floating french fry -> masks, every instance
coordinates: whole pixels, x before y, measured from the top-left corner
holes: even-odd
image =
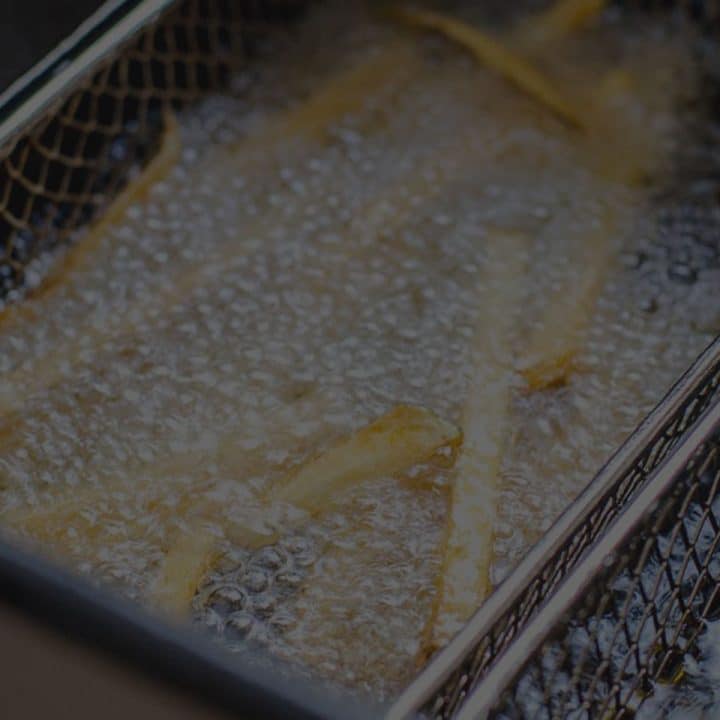
[[[577,108],[561,95],[551,82],[528,61],[485,32],[451,17],[435,12],[411,8],[402,8],[393,13],[403,23],[419,28],[438,32],[467,50],[479,61],[494,70],[526,94],[550,110],[560,119],[571,127],[579,129],[584,128],[584,123]]]
[[[570,233],[563,246],[568,255],[566,266],[570,271],[568,278],[549,300],[549,304],[531,335],[517,366],[531,392],[566,383],[581,349],[598,299],[612,267],[614,242],[613,235],[616,224],[610,214],[606,213],[593,228],[588,227],[579,233]]]
[[[181,532],[178,538],[164,558],[160,572],[151,594],[151,600],[155,606],[178,618],[182,618],[190,613],[192,600],[210,568],[217,554],[217,538],[200,527],[196,527],[189,530]]]
[[[426,409],[407,405],[400,405],[327,450],[292,473],[270,492],[270,501],[290,504],[311,514],[322,512],[333,499],[353,487],[371,478],[394,475],[427,459],[441,447],[460,444],[462,436],[459,429]]]
[[[391,234],[413,220],[418,200],[428,203],[441,193],[448,183],[474,167],[473,155],[467,152],[467,133],[458,133],[456,142],[450,144],[441,158],[431,155],[423,164],[388,180],[355,215],[363,221],[350,228],[351,238],[347,251],[349,255],[366,253],[368,246],[358,242],[359,238],[380,233]],[[37,361],[5,374],[0,380],[0,446],[5,452],[20,442],[23,423],[22,409],[30,396],[55,387],[62,381],[64,369],[78,364],[83,357],[84,347],[67,341]],[[136,318],[152,308],[167,306],[188,296],[192,289],[202,282],[202,270],[194,266],[180,275],[170,288],[159,292],[155,301],[137,302],[123,314],[127,318]],[[133,335],[133,324],[129,321],[121,321],[117,326],[89,322],[78,334],[97,346],[114,338]],[[263,217],[256,222],[249,234],[260,234],[271,218]],[[230,250],[224,245],[216,252],[217,260]]]
[[[5,526],[19,530],[36,539],[55,540],[59,530],[71,524],[87,536],[96,535],[106,523],[118,518],[118,505],[132,497],[142,497],[148,511],[167,520],[171,514],[175,519],[192,516],[209,519],[217,509],[216,504],[207,500],[202,492],[212,486],[205,470],[209,463],[217,463],[240,480],[266,469],[267,458],[263,452],[243,449],[240,430],[222,434],[213,449],[172,452],[150,462],[137,462],[125,467],[122,475],[99,487],[72,488],[71,496],[42,507],[19,508],[5,512],[0,518]],[[327,432],[325,424],[316,420],[327,406],[327,399],[323,394],[311,390],[294,401],[279,407],[254,423],[253,432],[260,437],[271,433],[276,437],[288,438],[297,426],[313,420],[313,428],[301,440],[294,438],[287,440],[288,445],[311,442]],[[262,543],[263,536],[248,529],[246,534],[253,544]],[[102,517],[102,523],[89,523],[84,517],[85,512],[91,518]],[[132,527],[133,521],[123,516],[123,523]],[[172,496],[177,501],[169,505],[163,501]],[[178,478],[189,477],[191,482],[178,482]]]
[[[445,645],[481,604],[491,590],[490,571],[492,558],[498,477],[508,432],[511,392],[515,379],[513,364],[513,335],[521,314],[527,278],[529,239],[523,235],[512,233],[499,233],[488,239],[488,258],[478,299],[481,316],[476,330],[472,357],[473,365],[463,417],[463,443],[457,463],[457,471],[451,490],[450,514],[443,550],[443,559],[436,600],[426,632],[427,642],[422,654],[426,657],[435,649]]]
[[[607,5],[607,0],[558,0],[541,12],[534,14],[522,22],[513,34],[519,46],[528,49],[548,45],[555,42],[589,24],[598,16]]]
[[[317,137],[352,113],[359,113],[366,109],[370,98],[374,98],[376,104],[379,95],[387,101],[393,92],[404,89],[411,78],[421,68],[421,59],[417,51],[406,43],[399,42],[381,50],[371,58],[331,76],[322,87],[306,100],[266,126],[260,133],[254,134],[236,144],[232,152],[246,156],[283,140]]]
[[[0,518],[4,527],[19,531],[37,541],[41,541],[59,550],[60,537],[68,527],[72,527],[74,533],[80,533],[83,537],[93,540],[101,533],[107,520],[117,519],[115,511],[116,498],[111,497],[112,491],[93,487],[74,490],[71,498],[39,508],[18,508],[4,512]],[[123,522],[128,528],[136,525],[130,518],[123,518]]]

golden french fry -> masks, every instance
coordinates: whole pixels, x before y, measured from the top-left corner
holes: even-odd
[[[401,42],[381,51],[367,62],[335,74],[319,91],[276,121],[268,124],[262,131],[238,143],[232,150],[235,154],[251,150],[263,158],[265,153],[262,149],[283,138],[316,136],[351,112],[362,110],[370,93],[382,88],[389,90],[403,88],[420,65],[420,59],[412,47]],[[141,200],[153,184],[164,178],[180,157],[181,146],[178,125],[173,115],[168,113],[164,137],[159,152],[144,169],[139,177],[128,185],[113,201],[102,217],[67,254],[59,266],[32,296],[39,296],[48,292],[65,280],[69,273],[77,269],[90,252],[98,246],[108,229],[120,219],[131,205]],[[12,305],[6,313],[16,312]]]
[[[612,266],[614,244],[612,235],[616,225],[610,213],[606,213],[598,227],[588,230],[580,236],[571,236],[565,247],[569,256],[567,266],[572,274],[559,290],[552,296],[537,328],[533,331],[517,368],[524,378],[529,392],[537,391],[566,383],[583,344],[586,331],[591,321],[597,300],[604,286]]]
[[[442,192],[446,184],[474,167],[473,155],[467,152],[466,134],[458,134],[457,141],[448,148],[440,160],[433,155],[420,166],[386,183],[356,214],[362,221],[349,229],[355,242],[348,243],[348,254],[360,254],[372,246],[359,244],[358,239],[368,234],[391,233],[412,220],[415,210],[415,203],[420,199],[427,203]],[[35,362],[16,369],[5,375],[0,384],[6,390],[0,394],[0,448],[6,451],[19,442],[23,421],[22,409],[28,398],[37,393],[55,387],[63,379],[63,368],[80,362],[84,348],[74,343],[66,342]],[[194,287],[202,281],[202,272],[197,266],[181,273],[170,289],[159,292],[156,302],[139,302],[124,314],[129,318],[186,297]],[[113,338],[132,334],[133,326],[129,320],[114,326],[89,322],[78,334],[98,344]],[[229,248],[223,245],[217,253],[217,261]],[[269,219],[264,217],[258,223],[258,233]],[[432,174],[434,181],[427,179]]]
[[[527,278],[529,239],[523,235],[512,233],[499,233],[488,240],[488,262],[478,300],[483,314],[476,329],[473,352],[473,367],[463,417],[463,444],[458,458],[456,475],[451,490],[450,515],[444,543],[442,567],[436,599],[426,633],[430,644],[423,649],[424,656],[445,645],[479,606],[491,591],[490,570],[493,553],[494,525],[498,476],[508,433],[511,392],[515,379],[513,364],[513,333],[521,313]]]
[[[460,21],[440,13],[412,8],[401,8],[393,13],[397,18],[408,25],[438,32],[469,51],[477,60],[493,69],[526,94],[550,110],[560,119],[573,128],[582,129],[584,124],[579,111],[554,88],[553,83],[527,61],[487,33]]]
[[[41,508],[19,508],[4,512],[0,518],[4,527],[30,537],[34,541],[40,541],[53,547],[57,550],[61,550],[60,538],[69,526],[86,538],[95,539],[102,531],[105,526],[105,521],[112,519],[115,514],[115,501],[109,497],[108,489],[84,488],[73,492],[72,498]],[[122,518],[127,527],[135,527],[136,523],[128,518]],[[100,517],[104,522],[97,522]]]
[[[240,479],[258,472],[267,461],[263,451],[248,451],[239,446],[240,430],[221,435],[214,449],[205,451],[195,450],[171,453],[148,463],[135,463],[125,468],[122,477],[117,477],[100,487],[72,488],[70,497],[43,507],[20,508],[5,512],[0,517],[4,526],[20,530],[35,538],[53,539],[59,530],[71,523],[80,527],[84,534],[97,533],[103,525],[96,523],[92,531],[82,516],[84,512],[103,517],[105,522],[117,517],[117,501],[141,494],[149,512],[155,513],[166,520],[171,513],[176,518],[191,515],[210,519],[217,507],[201,495],[202,491],[212,486],[205,470],[209,462],[217,462]],[[295,400],[272,411],[257,421],[253,429],[257,435],[267,435],[272,432],[275,437],[288,436],[298,424],[318,417],[327,405],[327,398],[321,393],[311,390]],[[318,439],[321,433],[328,433],[324,423],[317,423],[310,434],[302,439],[305,443]],[[255,544],[264,538],[248,529],[247,534]],[[164,506],[163,500],[174,493],[178,502]],[[191,483],[178,484],[177,479],[192,477]],[[132,520],[123,517],[123,522],[133,526]],[[296,445],[300,440],[293,437],[289,442]]]
[[[443,420],[427,409],[406,405],[400,405],[321,454],[284,479],[270,494],[270,501],[290,504],[311,514],[322,512],[332,499],[352,487],[374,477],[394,475],[411,466],[427,459],[441,447],[460,443],[462,436],[458,428]]]
[[[253,134],[235,145],[233,153],[243,153],[247,158],[247,153],[264,154],[263,148],[271,147],[279,141],[300,137],[311,138],[321,136],[335,123],[352,113],[362,112],[368,104],[369,98],[382,94],[388,95],[405,87],[414,74],[420,70],[421,59],[414,47],[402,42],[397,42],[379,51],[374,57],[332,75],[317,92],[276,120],[271,122],[258,134]]]
[[[556,0],[545,10],[535,14],[521,22],[513,34],[519,46],[529,49],[550,44],[589,24],[600,14],[607,4],[607,0]]]
[[[151,594],[151,600],[154,605],[175,617],[181,618],[189,614],[192,601],[204,577],[210,568],[217,553],[217,539],[210,533],[198,527],[181,532],[176,542],[165,556],[160,573]]]

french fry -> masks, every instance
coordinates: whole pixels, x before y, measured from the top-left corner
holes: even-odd
[[[221,435],[213,451],[204,452],[195,450],[171,453],[151,462],[138,462],[124,468],[123,477],[117,477],[100,487],[73,488],[70,497],[43,507],[20,508],[5,512],[0,517],[4,525],[24,532],[35,538],[54,539],[58,529],[70,524],[81,525],[85,534],[97,533],[102,525],[96,524],[92,532],[82,517],[83,512],[100,513],[106,523],[117,516],[116,501],[140,494],[146,497],[147,509],[167,521],[172,513],[174,518],[192,516],[210,519],[217,508],[202,495],[202,491],[212,486],[204,469],[210,461],[218,463],[241,479],[261,471],[266,458],[262,452],[244,450],[239,443],[240,431],[234,431]],[[276,409],[260,420],[255,432],[259,435],[287,436],[298,424],[321,415],[328,399],[321,393],[312,390],[294,401]],[[328,430],[321,422],[311,435],[302,439],[310,443]],[[177,493],[177,504],[165,505],[163,501],[171,493]],[[177,478],[192,476],[192,482],[178,485]],[[132,521],[123,517],[123,523],[132,525]]]
[[[217,555],[217,538],[198,526],[182,532],[164,558],[160,572],[150,598],[154,605],[176,618],[186,617],[190,612],[192,600]]]
[[[613,232],[617,223],[608,211],[596,228],[590,229],[580,236],[571,235],[565,246],[569,255],[567,266],[575,274],[552,296],[540,322],[531,335],[522,358],[518,361],[517,368],[524,378],[528,391],[533,392],[565,384],[574,367],[575,360],[582,347],[586,331],[592,317],[598,297],[604,286],[613,263]]]
[[[459,133],[457,139],[440,161],[432,155],[423,165],[390,180],[356,213],[363,220],[350,230],[354,238],[374,233],[391,233],[413,219],[414,202],[421,198],[428,203],[441,192],[445,183],[474,167],[472,154],[467,152],[466,135]],[[63,380],[63,368],[76,365],[82,360],[84,348],[74,343],[65,342],[48,354],[27,366],[22,366],[4,375],[1,382],[5,392],[0,392],[0,447],[6,452],[20,441],[20,432],[23,426],[23,409],[29,397],[57,386]],[[157,307],[167,306],[188,296],[192,289],[202,282],[202,270],[194,266],[179,276],[171,288],[159,292],[156,302],[143,301],[135,303],[123,316],[131,318]],[[90,322],[78,333],[96,344],[115,338],[133,335],[133,325],[128,319],[115,326]],[[249,235],[261,234],[265,226],[275,216],[272,212],[270,217],[261,217],[248,232]],[[223,244],[207,262],[213,263],[227,256],[230,246]],[[348,253],[364,251],[360,244],[349,242]],[[437,171],[437,182],[428,182],[426,174]],[[387,207],[393,207],[393,215],[388,217]]]
[[[522,57],[488,34],[460,21],[439,13],[412,8],[400,8],[393,13],[399,20],[410,26],[438,32],[467,50],[480,62],[488,66],[536,101],[551,111],[561,120],[573,129],[583,129],[584,125],[579,110],[575,107],[555,89],[552,82]]]
[[[513,34],[519,46],[528,49],[536,48],[553,43],[591,23],[603,10],[607,5],[607,0],[557,0],[546,9],[533,15],[521,22]]]
[[[476,329],[473,351],[473,365],[463,417],[463,443],[457,463],[457,472],[451,489],[450,508],[437,595],[426,631],[423,658],[446,644],[483,601],[491,590],[490,570],[493,553],[494,526],[498,477],[507,436],[512,386],[517,382],[513,366],[513,332],[521,313],[527,274],[529,239],[522,235],[513,233],[499,233],[489,239],[487,268],[477,304],[483,314]]]
[[[461,440],[460,430],[425,409],[411,406],[399,406],[289,474],[270,493],[266,501],[289,503],[311,514],[319,514],[351,487],[377,476],[394,475],[411,466],[426,460],[439,448],[447,445],[457,447]],[[205,531],[181,537],[175,549],[169,554],[158,586],[152,595],[159,604],[176,613],[187,608],[200,574],[213,554],[209,536]],[[192,517],[195,524],[210,520],[221,523],[226,536],[235,543],[253,550],[277,541],[279,532],[260,532],[239,517],[229,522],[222,518],[217,501],[204,496],[199,485],[191,484],[183,488],[177,503],[163,509],[160,498],[148,501],[148,510],[161,514],[166,522],[171,514],[176,518]],[[69,523],[84,526],[79,514],[86,510],[97,513],[98,504],[108,501],[111,488],[91,488],[74,494],[72,498],[48,508],[15,511],[3,514],[3,524],[57,545],[57,527]],[[138,473],[154,486],[166,471],[176,469],[185,456],[165,458]],[[238,458],[237,449],[231,449],[234,437],[229,435],[220,444],[219,452],[232,460]],[[95,523],[92,528],[84,527],[82,531],[94,537],[103,525]],[[112,508],[105,513],[112,519]]]
[[[333,125],[352,113],[361,112],[367,106],[369,97],[380,95],[389,95],[406,87],[413,75],[419,72],[422,60],[414,48],[404,42],[397,42],[381,50],[372,58],[332,75],[321,88],[306,100],[273,122],[268,123],[259,134],[254,134],[234,145],[233,152],[237,155],[242,154],[244,160],[250,155],[263,156],[266,148],[271,147],[277,142],[300,137],[318,139]]]
[[[411,466],[429,458],[440,447],[460,444],[462,436],[459,429],[423,408],[401,404],[307,463],[286,478],[271,491],[269,501],[290,504],[311,514],[322,512],[327,506],[330,499],[373,477],[394,475]]]
[[[117,519],[115,507],[116,498],[112,498],[112,490],[92,487],[73,491],[73,497],[42,508],[18,508],[4,512],[0,518],[3,526],[28,536],[34,541],[41,541],[57,550],[63,549],[61,537],[68,527],[72,527],[74,531],[91,540],[96,540],[105,527],[107,522]],[[132,519],[123,517],[123,523],[138,535],[142,530]],[[101,517],[103,522],[97,522]]]
[[[367,100],[368,93],[379,88],[391,90],[402,88],[420,67],[420,59],[413,48],[403,43],[397,43],[379,52],[369,61],[334,74],[320,90],[281,118],[263,127],[262,131],[236,144],[232,151],[236,155],[250,151],[261,157],[265,157],[265,149],[277,140],[302,136],[315,138],[352,111],[360,111]],[[173,114],[167,113],[165,121],[165,131],[159,151],[143,170],[113,201],[110,206],[68,252],[53,272],[31,296],[38,297],[45,295],[66,281],[68,275],[77,270],[92,252],[97,248],[110,227],[121,219],[130,206],[143,200],[153,185],[163,179],[177,162],[181,151],[181,141],[178,124]],[[22,319],[32,313],[32,307],[11,305],[2,312],[0,319],[4,322],[14,315]]]

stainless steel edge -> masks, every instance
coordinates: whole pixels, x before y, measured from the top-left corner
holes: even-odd
[[[52,67],[74,48],[81,46],[89,33],[98,29],[112,14],[128,4],[126,0],[113,0],[104,5],[48,56],[22,77],[0,96],[0,108],[47,74],[47,79],[23,102],[0,120],[0,147],[2,147],[37,118],[79,81],[97,68],[104,58],[108,57],[120,46],[136,35],[141,30],[179,0],[143,0],[87,46],[53,72]]]
[[[38,681],[33,672],[57,666],[52,679],[60,676],[60,664],[78,661],[84,665],[65,678],[70,685],[62,689],[70,704],[79,707],[88,689],[84,683],[97,682],[110,694],[134,694],[123,699],[137,711],[156,709],[158,717],[166,717],[180,699],[189,713],[194,708],[208,720],[217,716],[264,720],[283,720],[290,717],[300,720],[370,720],[380,713],[360,699],[299,674],[294,666],[275,658],[259,648],[253,650],[254,660],[227,652],[185,623],[170,624],[167,619],[79,576],[50,559],[6,539],[0,533],[0,635],[3,639],[0,667],[6,661],[11,641],[35,645],[16,659],[15,674],[21,662],[26,662],[26,674]],[[4,684],[0,696],[0,718],[26,717],[8,712],[11,703],[17,703],[16,686]]]
[[[0,110],[35,82],[41,80],[42,76],[52,72],[53,67],[62,62],[63,57],[71,53],[84,38],[101,26],[115,13],[121,10],[123,6],[129,5],[130,0],[108,0],[103,5],[81,23],[76,29],[29,69],[9,85],[0,95]]]
[[[402,720],[413,717],[456,669],[465,657],[490,630],[511,604],[517,600],[527,586],[528,578],[533,577],[546,561],[564,545],[599,498],[611,488],[618,478],[630,469],[639,453],[701,383],[713,366],[720,363],[720,338],[717,338],[675,384],[666,396],[639,426],[549,530],[473,616],[458,635],[430,661],[426,667],[401,694],[386,715],[386,720]]]
[[[486,717],[504,691],[521,670],[524,662],[534,653],[580,595],[584,591],[608,558],[626,541],[638,524],[643,520],[692,458],[703,441],[720,426],[720,401],[716,400],[674,450],[653,474],[647,485],[610,526],[584,559],[569,574],[552,597],[518,635],[506,652],[502,654],[486,677],[468,697],[456,720],[473,720]]]

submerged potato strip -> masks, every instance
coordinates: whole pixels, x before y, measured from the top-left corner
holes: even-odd
[[[96,509],[106,502],[109,510],[101,512],[107,520],[115,518],[117,510],[112,507],[116,499],[158,488],[167,488],[167,478],[176,478],[194,474],[210,461],[219,462],[241,480],[261,470],[263,460],[251,451],[244,450],[238,443],[241,429],[220,435],[215,449],[211,451],[192,450],[170,453],[148,463],[135,463],[125,469],[125,475],[136,479],[136,485],[132,486],[123,478],[114,478],[101,487],[83,487],[73,489],[70,497],[42,507],[19,508],[3,513],[1,517],[4,524],[36,537],[50,537],[58,523],[65,525],[77,522],[84,511]],[[255,433],[287,435],[300,423],[321,415],[328,404],[323,393],[311,392],[268,413],[254,428]],[[201,473],[188,485],[181,488],[181,502],[164,508],[161,501],[168,492],[146,498],[148,509],[166,518],[171,514],[179,520],[193,512],[197,516],[208,518],[216,508],[198,495],[207,485],[206,473]],[[303,442],[310,442],[327,429],[321,424],[316,433],[304,438]]]
[[[254,133],[234,146],[232,152],[246,160],[249,154],[264,155],[264,151],[281,141],[300,137],[316,138],[326,132],[332,125],[341,121],[345,116],[367,109],[369,97],[379,92],[387,94],[403,88],[420,68],[420,57],[416,50],[406,43],[398,42],[379,51],[376,55],[365,61],[336,73],[327,80],[323,86],[306,100],[290,110],[258,133]]]
[[[457,464],[457,471],[451,490],[451,504],[436,600],[426,634],[425,656],[448,642],[489,594],[498,477],[507,436],[511,391],[514,381],[512,335],[521,312],[527,278],[529,239],[523,235],[512,233],[498,233],[487,240],[488,254],[487,267],[478,299],[480,318],[475,334],[473,353],[473,373],[470,379],[462,423],[464,437]]]
[[[612,264],[614,224],[609,216],[593,231],[589,231],[584,237],[572,238],[568,250],[570,257],[569,268],[580,268],[578,276],[573,276],[550,298],[549,305],[529,339],[527,347],[517,367],[531,392],[566,383],[582,345],[599,296],[610,273]]]
[[[289,474],[269,495],[267,501],[288,503],[310,514],[320,514],[352,487],[380,475],[394,475],[429,458],[440,446],[458,446],[461,438],[459,429],[425,409],[411,406],[398,406]],[[159,605],[175,614],[185,612],[214,552],[214,539],[205,531],[183,533],[165,559],[162,573],[152,597]],[[91,488],[49,508],[14,511],[3,515],[3,523],[34,536],[57,540],[52,529],[58,523],[77,523],[80,512],[109,499],[111,488]],[[197,483],[183,489],[181,501],[160,511],[167,519],[171,513],[177,521],[193,515],[194,522],[209,521],[219,523],[232,541],[248,549],[255,549],[275,542],[280,534],[259,532],[239,518],[227,523],[218,511],[218,502],[201,496]],[[137,472],[148,483],[157,484],[171,470],[177,470],[179,463],[190,462],[190,456],[179,455],[165,458]],[[234,436],[227,436],[219,442],[218,453],[236,464],[243,456],[243,452],[232,448]],[[283,420],[290,424],[316,404],[314,398],[300,400],[302,407]],[[149,500],[149,507],[154,513],[160,509],[160,499]],[[282,422],[284,414],[283,410],[271,417]],[[96,525],[93,532],[98,532],[101,525]]]
[[[398,43],[380,51],[374,58],[333,75],[325,84],[298,106],[289,110],[278,119],[249,136],[232,148],[230,155],[250,169],[255,158],[267,163],[267,149],[282,139],[316,136],[354,111],[359,113],[367,103],[369,94],[381,88],[401,89],[420,66],[418,53],[408,44]],[[168,173],[180,155],[180,137],[174,117],[169,114],[165,137],[160,151],[141,175],[126,188],[99,221],[69,254],[67,268],[64,263],[55,280],[53,275],[37,294],[41,294],[60,283],[70,271],[77,268],[88,253],[96,249],[107,230],[121,218],[129,206],[141,199],[151,187]],[[66,344],[27,368],[20,366],[4,376],[3,383],[7,391],[0,395],[0,418],[22,408],[29,395],[57,383],[61,377],[63,365],[76,365],[85,350],[74,344]],[[228,254],[238,255],[237,241],[222,244],[202,266],[193,266],[180,276],[174,284],[158,293],[157,305],[165,306],[184,298],[188,292],[200,282],[206,265],[226,259]],[[115,327],[97,318],[86,325],[78,334],[90,337],[94,344],[129,333],[139,314],[143,316],[154,311],[156,305],[143,299],[121,313],[128,319]],[[32,311],[31,305],[11,306],[8,312],[17,312],[23,316]],[[23,389],[16,393],[7,390],[15,387]]]
[[[447,445],[457,445],[461,440],[460,430],[425,408],[406,405],[400,405],[329,449],[290,475],[270,492],[270,501],[290,504],[311,514],[318,513],[325,509],[333,497],[370,478],[394,475],[429,458],[436,450]]]
[[[423,29],[436,31],[468,50],[477,60],[493,69],[529,96],[553,112],[557,117],[570,126],[579,129],[585,127],[578,110],[556,90],[552,83],[530,63],[498,41],[480,30],[448,16],[435,12],[411,8],[403,8],[395,11],[393,15],[406,24]]]
[[[173,617],[181,618],[189,614],[193,598],[212,564],[217,551],[217,539],[210,533],[198,527],[182,532],[165,557],[155,585],[151,593],[151,599],[156,607],[165,611]]]
[[[550,5],[546,10],[540,12],[521,22],[514,34],[520,47],[533,48],[556,42],[571,33],[590,23],[600,14],[607,4],[607,0],[559,0]]]
[[[0,392],[0,419],[14,426],[0,438],[0,446],[10,447],[22,422],[22,410],[31,396],[55,386],[62,380],[65,367],[77,365],[81,360],[87,348],[77,343],[65,342],[48,354],[34,362],[16,368],[3,376]],[[176,302],[182,302],[193,289],[203,282],[204,268],[250,251],[233,240],[210,252],[203,265],[194,265],[181,273],[172,286],[159,289],[154,303],[144,297],[121,311],[123,319],[116,325],[104,322],[102,317],[93,318],[76,334],[89,340],[91,345],[96,346],[115,338],[134,335],[134,327],[140,318]],[[386,67],[392,58],[405,63],[402,67],[408,71],[407,61],[412,57],[407,47],[399,45],[385,50],[367,67],[354,68],[330,82],[329,86],[319,90],[316,96],[309,98],[303,106],[290,112],[290,117],[277,123],[277,128],[268,132],[268,136],[276,137],[275,133],[287,133],[289,128],[312,133],[341,119],[348,110],[347,104],[340,101],[333,102],[329,99],[342,85],[342,77],[364,86],[366,92],[370,92],[373,83],[384,83],[383,74],[378,68]],[[388,186],[381,186],[376,195],[358,215],[371,218],[369,223],[364,223],[363,232],[389,226],[397,226],[408,219],[409,212],[394,220],[382,220],[377,209],[388,201],[386,195],[405,182],[415,184],[417,192],[429,195],[435,192],[422,178],[422,173],[414,169],[398,179],[391,180]],[[262,236],[276,218],[276,212],[271,212],[255,220],[245,233],[247,237]],[[254,134],[240,145],[252,154],[255,141],[265,147],[262,131],[258,139]],[[458,158],[467,156],[457,144]],[[233,162],[240,162],[239,145]],[[324,108],[323,112],[318,111],[317,106]],[[106,231],[110,224],[102,226]]]
[[[433,155],[421,168],[414,168],[380,187],[375,195],[355,215],[363,221],[350,229],[352,242],[348,243],[348,254],[367,252],[369,245],[357,241],[381,233],[390,234],[414,219],[414,203],[421,199],[428,202],[441,193],[445,183],[474,169],[472,153],[468,153],[464,133],[444,156],[441,163]],[[18,439],[18,432],[22,428],[23,416],[19,412],[32,395],[56,387],[63,378],[63,367],[77,365],[82,359],[85,348],[77,344],[65,343],[44,357],[26,367],[22,366],[5,375],[2,380],[6,390],[17,388],[17,392],[0,393],[0,421],[6,422],[7,430],[0,438],[0,448],[9,449]],[[137,320],[137,313],[142,315],[160,307],[168,306],[185,298],[195,286],[201,284],[203,277],[202,268],[192,267],[181,274],[171,288],[159,292],[159,296],[154,304],[145,299],[134,303],[123,315],[129,319],[115,326],[91,322],[78,334],[90,338],[95,345],[114,338],[134,335],[133,325]],[[272,221],[272,216],[258,219],[247,233],[250,236],[263,230],[263,224]],[[234,243],[223,245],[208,262],[220,261],[230,250]],[[426,175],[449,165],[452,169],[437,172],[439,180],[435,183],[427,181]],[[402,205],[401,210],[388,217],[387,207]]]

